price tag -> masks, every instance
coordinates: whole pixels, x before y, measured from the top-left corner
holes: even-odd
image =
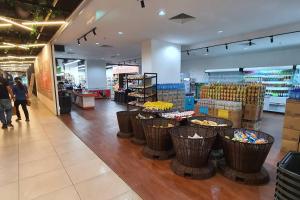
[[[228,119],[229,117],[229,111],[227,110],[219,109],[218,112],[218,117],[221,118]]]

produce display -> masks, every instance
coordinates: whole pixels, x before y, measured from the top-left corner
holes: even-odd
[[[167,126],[161,126],[163,125],[159,126],[153,125],[153,128],[172,128],[175,126],[172,124],[167,124]]]
[[[165,102],[161,101],[157,101],[155,102],[146,102],[144,105],[145,110],[152,111],[160,111],[169,110],[173,108],[173,103]]]
[[[175,119],[180,119],[192,117],[195,113],[194,111],[188,111],[180,112],[176,111],[178,112],[163,113],[161,116],[164,118]]]
[[[226,124],[219,124],[213,121],[207,120],[199,120],[195,119],[190,121],[192,122],[192,123],[204,126],[223,126],[223,127],[228,125]]]
[[[264,100],[265,91],[265,87],[264,85],[259,83],[237,84],[227,84],[215,83],[208,85],[202,86],[200,95],[202,100],[203,99],[212,99],[230,101],[235,101],[242,102],[243,105],[248,104],[253,104],[262,105]]]
[[[236,130],[234,133],[234,137],[232,138],[228,137],[230,136],[225,136],[226,139],[231,139],[229,140],[237,141],[243,143],[260,144],[264,144],[269,142],[266,139],[262,138],[258,138],[256,134],[248,130]]]
[[[150,117],[144,116],[143,115],[139,113],[136,117],[136,119],[153,119],[153,116],[148,116]]]

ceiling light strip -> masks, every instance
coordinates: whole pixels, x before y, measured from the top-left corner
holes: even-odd
[[[33,31],[33,29],[31,28],[16,22],[6,18],[2,16],[0,16],[0,20],[11,24],[19,27],[29,31]]]

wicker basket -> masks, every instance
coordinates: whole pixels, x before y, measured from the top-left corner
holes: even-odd
[[[228,120],[220,118],[205,116],[199,116],[197,117],[193,117],[188,119],[191,126],[198,126],[207,129],[211,132],[217,133],[216,139],[214,144],[212,148],[215,150],[222,149],[222,143],[220,137],[220,133],[224,133],[227,130],[232,128],[233,124],[230,120]],[[227,126],[207,126],[195,124],[190,121],[195,119],[203,121],[204,120],[213,121],[219,124],[227,124]]]
[[[136,115],[138,113],[135,111],[120,111],[116,113],[118,114],[117,115],[118,123],[120,131],[118,132],[117,136],[123,138],[128,138],[132,136],[133,128],[132,130],[131,117],[132,115]]]
[[[131,115],[131,122],[133,130],[133,136],[134,136],[131,140],[133,143],[142,145],[146,144],[146,140],[144,131],[143,126],[143,122],[147,120],[152,120],[150,119],[139,119],[138,120],[137,115],[140,114],[148,118],[150,117],[155,118],[155,115],[147,113],[139,112],[138,111],[135,115]]]
[[[212,164],[208,161],[211,150],[216,138],[217,133],[213,132],[208,129],[200,127],[194,126],[182,126],[174,128],[170,131],[174,147],[176,154],[176,160],[172,161],[171,167],[174,172],[179,175],[191,178],[200,179],[208,178],[214,175],[215,170]],[[188,136],[193,137],[195,133],[203,138],[196,139],[188,138]]]
[[[167,127],[169,123],[173,125],[174,126],[178,125],[176,121],[171,119],[156,118],[154,119],[144,121],[143,125],[147,144],[145,148],[144,149],[144,155],[151,158],[162,159],[167,159],[172,156],[174,155],[173,147],[171,137],[169,131],[172,128],[161,128],[161,126]]]
[[[231,168],[237,171],[247,173],[257,173],[261,171],[262,167],[274,141],[274,138],[270,135],[263,132],[256,131],[250,130],[254,133],[260,138],[264,138],[269,142],[265,144],[259,144],[243,143],[225,138],[225,136],[229,136],[231,139],[234,135],[234,130],[247,130],[245,129],[231,129],[224,132],[220,134],[223,146],[224,156],[225,156],[226,164]]]
[[[176,127],[170,131],[174,147],[176,154],[176,159],[182,164],[189,167],[196,167],[194,168],[201,167],[207,165],[208,160],[211,149],[214,142],[217,134],[213,132],[207,131],[209,130],[200,127],[196,127],[184,126],[182,127]],[[189,136],[193,137],[196,132],[200,137],[203,137],[203,139],[192,139],[187,137]]]

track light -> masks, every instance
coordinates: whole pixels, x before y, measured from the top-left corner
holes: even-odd
[[[85,34],[84,39],[86,42],[87,40],[87,38]]]
[[[82,44],[80,43],[80,39],[77,40],[78,45]]]
[[[190,51],[188,49],[187,52],[186,52],[188,56],[190,55]]]
[[[206,52],[208,53],[209,52],[209,48],[207,46],[206,48]]]
[[[228,49],[228,44],[225,44],[225,47],[227,51]]]
[[[95,37],[96,35],[96,29],[95,27],[92,31],[94,35]]]
[[[249,46],[252,46],[252,40],[249,40]]]
[[[141,7],[144,8],[145,8],[145,4],[144,0],[141,0],[140,3],[141,3]]]
[[[272,35],[270,38],[270,42],[273,43],[274,41],[274,39]]]

